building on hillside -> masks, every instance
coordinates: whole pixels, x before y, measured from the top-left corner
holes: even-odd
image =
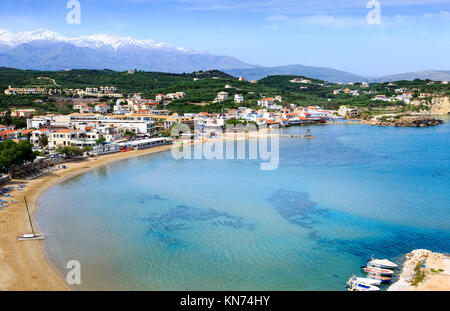
[[[216,97],[214,101],[212,102],[214,103],[223,101],[227,99],[228,99],[228,93],[223,91],[221,92],[219,92]]]
[[[45,88],[33,87],[13,88],[10,86],[3,92],[7,95],[42,95],[46,94],[46,90]]]
[[[308,84],[312,83],[312,81],[308,79],[300,78],[295,78],[289,81],[292,83],[301,83]]]
[[[29,117],[37,111],[34,109],[16,109],[12,111],[11,112],[11,116],[14,117],[24,117],[28,118]]]
[[[165,100],[166,98],[167,97],[163,94],[156,94],[155,96],[155,100],[159,102],[161,102]]]
[[[109,110],[109,105],[102,103],[101,104],[97,104],[94,108],[95,112],[104,114],[108,112]]]
[[[77,103],[79,104],[75,104],[73,107],[74,110],[78,110],[81,113],[91,113],[93,112],[93,108],[88,105],[89,104],[83,103]]]
[[[342,116],[343,117],[354,117],[358,116],[359,112],[358,108],[351,108],[344,106],[340,106],[339,110],[338,111],[338,115]]]
[[[240,94],[235,94],[234,98],[234,102],[237,103],[243,102],[244,100],[244,96]]]
[[[264,98],[260,100],[258,100],[258,106],[261,106],[269,109],[269,107],[273,105],[273,98]]]

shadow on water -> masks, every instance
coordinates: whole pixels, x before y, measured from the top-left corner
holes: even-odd
[[[318,207],[317,203],[309,199],[309,193],[294,191],[289,191],[285,189],[281,189],[276,191],[267,199],[275,208],[278,213],[291,224],[297,225],[309,229],[313,229],[315,225],[320,224],[320,217],[329,210]]]
[[[319,207],[316,202],[310,200],[307,193],[281,189],[271,194],[268,200],[280,215],[290,223],[308,229],[306,239],[315,242],[319,248],[328,249],[330,253],[344,253],[363,258],[368,258],[375,253],[378,257],[392,258],[407,253],[416,248],[424,248],[439,252],[447,252],[450,247],[450,231],[435,230],[415,228],[362,217],[328,209]],[[330,230],[327,228],[356,229],[360,233],[347,237],[339,237],[339,232]]]
[[[222,212],[211,208],[201,208],[185,205],[179,205],[163,212],[154,213],[150,216],[141,219],[145,221],[148,225],[147,234],[154,237],[159,240],[171,244],[176,244],[182,246],[182,242],[173,237],[173,233],[180,231],[190,230],[202,223],[206,225],[227,227],[238,230],[254,230],[256,225],[246,222],[242,216],[232,216],[226,212]]]

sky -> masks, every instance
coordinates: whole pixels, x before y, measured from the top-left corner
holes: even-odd
[[[450,70],[450,0],[248,0],[78,0],[81,7],[81,24],[68,24],[66,17],[70,10],[66,6],[69,0],[0,0],[0,28],[15,32],[44,28],[66,36],[76,36],[98,34],[129,36],[139,39],[150,39],[188,48],[204,50],[214,54],[233,56],[247,63],[265,66],[275,66],[293,64],[328,67],[368,76],[376,76],[429,69]],[[367,14],[375,9],[377,1],[380,5],[380,24],[368,23]]]

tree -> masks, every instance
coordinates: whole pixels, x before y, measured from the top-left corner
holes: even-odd
[[[2,120],[4,124],[9,126],[10,125],[11,125],[13,121],[11,115],[11,111],[9,110],[7,110],[5,115]]]
[[[7,140],[0,143],[0,168],[1,172],[7,172],[11,168],[18,165],[22,165],[26,161],[32,161],[36,158],[36,154],[32,150],[32,144],[26,140],[21,140],[18,144],[11,140]]]
[[[60,145],[58,145],[56,149],[57,152],[63,155],[68,158],[73,158],[79,156],[80,156],[83,154],[83,150],[78,147],[79,146],[73,145],[66,146]]]
[[[48,139],[47,135],[43,134],[40,134],[38,139],[38,143],[40,147],[44,148],[48,146]]]
[[[96,141],[96,145],[98,145],[102,144],[102,145],[106,143],[106,138],[102,136],[100,136]]]

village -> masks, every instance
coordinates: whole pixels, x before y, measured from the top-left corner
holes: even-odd
[[[0,124],[0,140],[5,141],[10,140],[16,142],[23,140],[31,142],[33,152],[38,154],[38,159],[71,158],[74,154],[88,156],[143,149],[172,143],[174,139],[192,139],[192,136],[172,137],[171,129],[178,124],[185,125],[199,137],[208,138],[220,137],[226,128],[252,125],[260,129],[318,124],[360,122],[364,119],[366,123],[388,125],[387,121],[396,119],[397,113],[387,114],[373,114],[356,106],[340,105],[334,109],[324,108],[332,99],[323,98],[323,105],[312,104],[305,101],[304,105],[285,100],[282,91],[277,96],[274,91],[258,94],[252,91],[244,91],[232,81],[239,81],[239,86],[257,85],[260,81],[247,81],[243,76],[224,84],[209,103],[193,104],[188,102],[184,105],[199,105],[199,109],[205,105],[215,105],[215,110],[211,113],[211,109],[197,112],[178,112],[172,108],[171,104],[181,102],[185,99],[187,90],[179,89],[169,93],[154,93],[151,97],[136,93],[121,94],[116,86],[88,86],[84,88],[57,88],[58,84],[52,78],[38,77],[52,81],[55,87],[9,87],[3,91],[6,97],[45,95],[49,97],[55,97],[70,103],[70,110],[66,113],[57,113],[31,108],[18,108],[10,107],[0,113],[1,118],[15,118],[23,121],[19,124]],[[303,78],[292,78],[287,83],[303,91],[316,88],[328,90],[331,97],[341,94],[350,98],[364,95],[368,102],[392,102],[392,107],[398,103],[409,105],[413,99],[428,100],[433,94],[418,89],[397,87],[395,83],[388,83],[385,93],[369,89],[370,84],[365,82],[342,84]],[[32,102],[38,107],[46,103],[41,99],[36,99]],[[194,77],[191,81],[198,83],[205,80]],[[219,77],[211,77],[211,81],[217,81],[221,81]],[[449,84],[447,81],[427,83]],[[425,126],[415,121],[418,126]]]
[[[17,109],[12,112],[13,117],[27,117],[27,128],[17,129],[1,125],[0,139],[5,140],[29,139],[35,150],[44,151],[52,153],[60,146],[77,146],[83,150],[97,154],[116,152],[123,150],[125,146],[149,147],[158,144],[167,143],[167,139],[161,139],[163,133],[168,134],[172,126],[176,124],[186,124],[192,129],[201,129],[202,136],[210,136],[223,131],[226,125],[239,122],[243,124],[252,123],[259,127],[267,127],[300,125],[342,120],[347,117],[352,118],[358,116],[358,109],[343,106],[337,111],[325,110],[318,106],[298,107],[292,103],[288,107],[282,106],[282,96],[268,97],[258,100],[258,109],[243,107],[236,109],[226,109],[222,112],[212,113],[207,112],[178,114],[162,109],[157,109],[162,102],[183,98],[185,92],[178,92],[167,94],[157,94],[154,99],[143,99],[140,94],[134,94],[128,98],[117,98],[113,106],[106,103],[77,103],[72,107],[79,112],[66,115],[56,114],[36,115],[33,109]],[[228,93],[223,91],[218,93],[215,101],[222,101],[228,98]],[[97,94],[98,90],[94,87],[82,91],[91,94]],[[233,97],[236,103],[243,101],[243,95],[237,94]],[[114,86],[107,89],[114,92]],[[22,90],[13,89],[18,93]],[[102,93],[105,88],[101,87]],[[11,92],[11,88],[6,91]]]

